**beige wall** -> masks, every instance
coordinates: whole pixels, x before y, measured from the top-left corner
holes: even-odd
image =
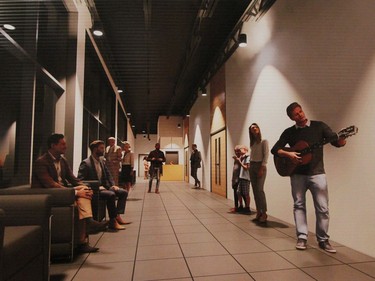
[[[310,119],[323,120],[335,131],[353,124],[359,127],[359,134],[349,139],[346,147],[339,149],[326,145],[325,150],[325,163],[329,186],[331,223],[329,231],[333,240],[375,257],[375,245],[372,240],[375,235],[375,225],[373,221],[375,214],[375,194],[373,186],[375,179],[374,166],[375,150],[371,148],[375,132],[373,122],[375,115],[373,108],[375,101],[375,29],[371,28],[375,25],[375,2],[371,0],[357,2],[336,0],[332,1],[319,0],[315,1],[284,0],[276,2],[269,12],[259,22],[247,22],[243,31],[248,34],[248,46],[237,50],[233,57],[226,63],[228,146],[230,151],[236,143],[249,143],[247,127],[253,122],[259,123],[263,136],[269,140],[271,148],[283,130],[293,124],[286,115],[285,108],[291,101],[299,101],[304,107],[305,112]],[[271,157],[268,164],[268,175],[265,186],[270,214],[293,224],[292,202],[289,179],[277,176]],[[308,218],[310,231],[315,231],[315,218],[310,195],[308,195]],[[228,160],[228,174],[234,164]]]
[[[198,177],[201,181],[201,185],[204,189],[211,190],[210,185],[210,123],[210,90],[207,86],[207,96],[205,97],[199,96],[196,101],[190,112],[189,125],[189,146],[194,143],[197,144],[197,149],[201,152],[202,162],[201,167],[198,171]],[[189,176],[189,182],[194,183],[193,177]],[[191,151],[189,148],[189,154]]]

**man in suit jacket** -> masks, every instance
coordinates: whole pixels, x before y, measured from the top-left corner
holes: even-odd
[[[74,188],[76,196],[76,203],[79,213],[79,222],[80,244],[77,251],[86,253],[98,251],[98,248],[92,247],[86,242],[88,234],[94,234],[106,229],[107,224],[106,222],[100,223],[93,220],[92,215],[91,203],[92,191],[89,187],[83,184],[79,179],[75,177],[66,159],[62,156],[66,151],[67,147],[64,135],[60,134],[52,134],[48,139],[48,152],[39,157],[34,164],[31,188]]]
[[[121,230],[125,229],[121,224],[128,224],[122,220],[120,214],[124,214],[125,210],[126,200],[128,195],[127,191],[116,186],[106,164],[102,159],[105,151],[105,146],[104,142],[100,140],[96,140],[90,144],[91,156],[81,162],[78,173],[78,178],[82,180],[98,180],[100,183],[100,198],[106,200],[107,207],[110,219],[109,224],[109,228],[115,230]],[[116,197],[118,198],[116,207]]]

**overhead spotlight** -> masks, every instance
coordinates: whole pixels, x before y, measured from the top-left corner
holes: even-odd
[[[122,89],[118,89],[117,92],[119,93],[123,93],[123,90]]]
[[[14,26],[10,24],[4,24],[3,27],[8,30],[15,30],[16,29],[15,26]]]
[[[177,128],[181,128],[181,124],[179,122],[177,125]]]
[[[104,34],[102,30],[98,29],[94,29],[93,32],[94,35],[98,37],[104,36],[102,35]]]
[[[131,113],[129,112],[126,114],[129,116],[131,116]]]
[[[187,114],[186,117],[190,117],[190,114]]]
[[[135,128],[135,125],[131,125],[132,128]]]
[[[207,96],[207,92],[206,88],[202,88],[201,90],[201,94],[203,97]]]
[[[241,33],[240,35],[239,33],[238,40],[239,47],[246,47],[247,45],[247,35],[245,33]]]

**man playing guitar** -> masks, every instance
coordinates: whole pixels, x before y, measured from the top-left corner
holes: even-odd
[[[295,102],[288,106],[286,110],[289,117],[296,124],[288,128],[283,132],[271,151],[277,157],[284,158],[291,162],[296,166],[290,176],[291,180],[292,194],[294,202],[294,216],[296,227],[297,241],[296,248],[300,250],[306,250],[308,231],[306,213],[306,201],[305,194],[309,189],[313,198],[316,215],[316,235],[320,248],[331,253],[335,253],[336,251],[329,242],[328,228],[329,224],[328,195],[328,190],[323,160],[323,146],[318,147],[305,156],[294,149],[289,149],[285,148],[286,144],[292,147],[306,144],[306,146],[319,142],[325,139],[332,139],[331,144],[337,147],[343,147],[346,143],[345,138],[339,137],[324,122],[318,121],[309,121],[306,117],[304,112],[299,104]]]

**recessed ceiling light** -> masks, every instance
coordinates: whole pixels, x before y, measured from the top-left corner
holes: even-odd
[[[102,36],[103,36],[103,32],[100,30],[94,30],[93,33],[94,35],[99,37]]]
[[[4,24],[3,27],[8,30],[15,30],[16,29],[15,26],[14,26],[10,24]]]

